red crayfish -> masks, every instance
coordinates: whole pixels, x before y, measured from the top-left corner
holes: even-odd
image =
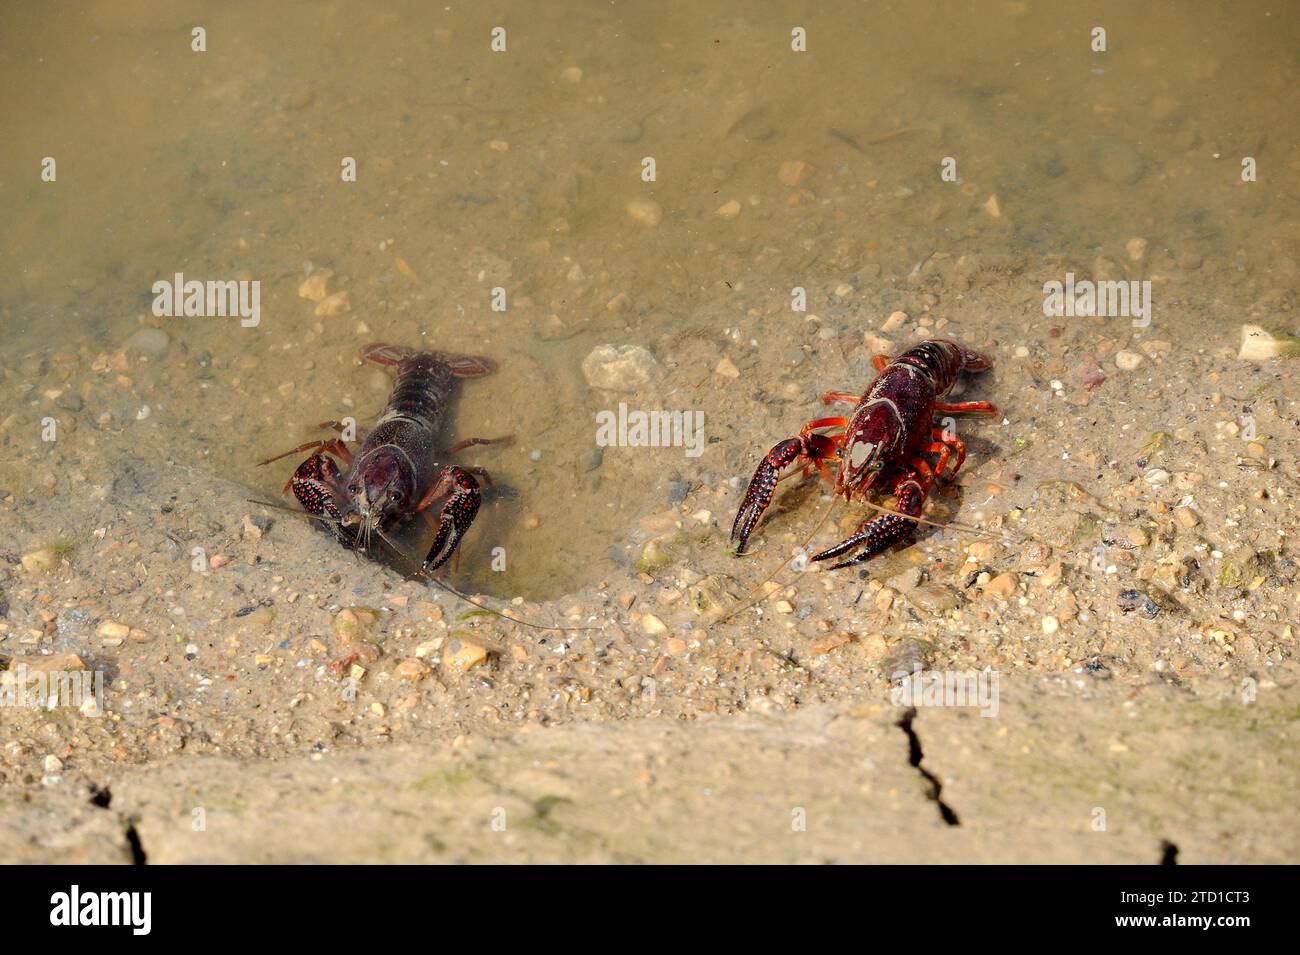
[[[935,413],[966,412],[996,414],[996,408],[987,401],[941,402],[956,382],[959,372],[978,372],[992,367],[990,359],[949,340],[925,340],[892,359],[878,354],[872,361],[880,375],[860,397],[845,392],[828,392],[821,397],[824,403],[842,402],[856,404],[851,417],[825,417],[808,422],[795,437],[777,443],[757,467],[732,527],[731,540],[736,554],[743,553],[749,537],[771,500],[782,469],[801,460],[806,474],[813,467],[828,481],[830,462],[838,462],[834,491],[848,499],[865,498],[875,482],[892,480],[898,510],[863,522],[853,536],[810,557],[815,561],[838,557],[866,544],[850,559],[833,565],[833,569],[864,562],[901,540],[915,527],[934,480],[942,474],[950,480],[966,458],[966,447],[958,437],[933,426]],[[938,455],[933,466],[924,457],[928,454]],[[948,467],[955,450],[955,463]]]
[[[440,452],[437,446],[438,432],[448,404],[453,378],[481,377],[497,370],[490,358],[421,351],[374,342],[361,348],[362,359],[396,367],[396,380],[387,406],[355,455],[340,438],[313,441],[260,463],[264,464],[314,448],[316,452],[300,464],[283,489],[291,491],[307,512],[332,524],[340,541],[350,547],[368,550],[373,532],[383,537],[385,529],[407,515],[421,514],[436,533],[423,563],[424,571],[434,571],[450,559],[478,513],[482,498],[475,473],[490,482],[484,469],[441,464],[438,459],[473,445],[509,442],[510,438],[464,440]],[[446,498],[435,523],[428,509],[437,501]],[[339,422],[329,422],[322,426],[342,430]],[[344,475],[335,461],[336,456],[348,470]]]

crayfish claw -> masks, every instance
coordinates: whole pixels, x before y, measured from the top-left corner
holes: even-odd
[[[731,549],[736,556],[743,554],[750,535],[771,502],[781,470],[795,460],[804,450],[804,441],[800,438],[791,438],[775,445],[760,463],[747,487],[744,498],[736,516],[731,533]]]
[[[925,496],[924,492],[915,481],[907,481],[897,489],[899,514],[885,514],[877,516],[861,526],[858,532],[851,537],[810,557],[810,561],[819,561],[841,556],[859,546],[866,545],[863,549],[847,560],[830,566],[831,571],[867,561],[906,537],[916,526],[916,521],[909,519],[911,515],[920,516]]]
[[[438,569],[452,557],[461,540],[475,519],[481,503],[481,496],[478,483],[470,473],[459,467],[447,466],[432,497],[451,492],[440,511],[435,537],[423,562],[423,568],[427,573]]]
[[[291,477],[284,490],[292,492],[306,512],[317,517],[324,517],[336,522],[341,520],[342,515],[337,502],[338,490],[341,486],[342,476],[333,460],[323,453],[317,453],[302,462]]]
[[[904,538],[915,527],[915,523],[903,517],[892,515],[880,515],[865,524],[858,533],[848,539],[809,558],[813,561],[819,561],[839,556],[862,544],[868,545],[847,560],[831,565],[829,569],[834,570],[865,562]]]

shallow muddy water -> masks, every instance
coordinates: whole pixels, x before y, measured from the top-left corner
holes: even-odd
[[[1262,4],[1229,11],[1040,3],[776,4],[749,11],[720,4],[502,5],[494,11],[409,4],[364,13],[350,3],[186,5],[128,2],[51,13],[17,4],[6,9],[0,76],[8,90],[0,186],[7,224],[0,239],[0,308],[7,368],[36,388],[85,392],[81,411],[106,453],[187,462],[274,496],[298,458],[259,470],[257,460],[314,438],[314,423],[353,415],[363,430],[384,405],[391,378],[355,357],[368,340],[491,355],[501,372],[461,387],[448,437],[515,435],[511,449],[473,449],[463,457],[488,469],[506,493],[491,495],[460,564],[475,586],[501,594],[554,595],[617,570],[636,519],[681,499],[683,482],[707,486],[735,476],[781,433],[732,402],[733,395],[866,386],[837,374],[837,364],[941,262],[972,255],[1024,296],[1003,311],[968,306],[958,287],[920,305],[973,343],[1029,341],[1042,284],[1073,273],[1153,280],[1155,329],[1180,337],[1200,334],[1184,303],[1214,297],[1245,305],[1295,288],[1297,18]],[[707,450],[596,448],[594,415],[622,401],[635,410],[706,411]],[[190,279],[260,281],[261,323],[248,329],[228,317],[154,317],[152,284],[180,272]],[[581,361],[603,343],[642,345],[658,359],[648,381],[629,394],[588,387]],[[71,353],[114,354],[143,326],[165,332],[165,357],[132,349],[128,385],[106,372],[87,380]],[[321,317],[297,289],[309,271],[332,270],[328,292],[348,292],[347,310]],[[482,569],[496,546],[508,555],[505,576]],[[1241,181],[1241,157],[1258,160],[1259,182]],[[724,356],[741,375],[733,382],[713,370]],[[807,290],[807,312],[790,309],[794,287]],[[206,52],[191,50],[193,26],[205,28]],[[793,28],[806,29],[806,53],[791,50]],[[993,385],[1002,406],[1014,410],[1018,395]],[[55,159],[56,182],[41,181],[43,158]],[[356,182],[342,181],[344,157],[356,159]],[[1093,51],[1093,27],[1106,29],[1106,52]],[[505,28],[505,51],[492,50],[495,26]],[[505,311],[493,311],[493,289],[504,290]]]

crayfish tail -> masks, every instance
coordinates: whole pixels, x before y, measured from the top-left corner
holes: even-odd
[[[979,352],[974,351],[958,344],[962,357],[961,371],[971,373],[989,370],[992,366],[992,359]]]
[[[488,357],[478,356],[447,354],[440,353],[439,357],[446,363],[455,377],[462,378],[482,377],[497,372],[497,363]]]
[[[417,352],[409,347],[378,342],[365,344],[358,353],[363,360],[386,365],[396,365],[414,356]]]

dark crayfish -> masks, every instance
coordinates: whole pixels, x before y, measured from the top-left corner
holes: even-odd
[[[487,479],[484,469],[443,464],[438,460],[472,445],[508,442],[510,438],[465,440],[440,451],[436,440],[448,404],[453,378],[481,377],[497,370],[490,358],[417,351],[400,346],[372,343],[360,349],[363,360],[396,366],[396,381],[385,411],[354,454],[340,438],[313,441],[260,463],[265,464],[296,453],[315,449],[285,485],[308,512],[332,524],[341,542],[353,548],[369,549],[372,534],[383,536],[386,528],[407,515],[421,514],[436,533],[422,566],[429,572],[450,560],[479,510],[481,497],[475,474]],[[428,510],[438,500],[444,500],[436,523]],[[321,426],[343,430],[338,421]],[[348,469],[342,474],[335,457]]]
[[[838,462],[834,491],[848,499],[865,498],[874,484],[892,482],[898,510],[864,522],[853,536],[809,558],[816,561],[839,557],[864,544],[860,551],[831,569],[864,562],[905,537],[915,527],[934,480],[941,475],[951,479],[966,458],[965,444],[954,435],[933,426],[935,413],[966,412],[996,414],[995,406],[985,401],[942,402],[961,372],[979,372],[991,367],[990,359],[948,340],[925,340],[892,359],[877,354],[872,360],[880,374],[861,397],[845,392],[828,392],[821,397],[824,403],[842,402],[856,404],[851,417],[824,417],[805,424],[798,436],[778,443],[760,463],[751,480],[733,526],[731,540],[736,553],[743,553],[750,535],[770,503],[783,468],[801,461],[806,472],[813,467],[829,480],[830,462]],[[933,466],[925,459],[928,454],[938,455]]]

